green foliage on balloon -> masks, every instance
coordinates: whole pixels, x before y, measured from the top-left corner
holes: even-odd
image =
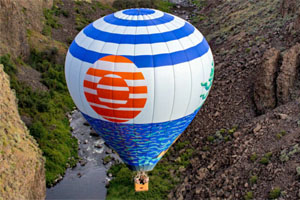
[[[29,117],[31,122],[27,124],[31,135],[35,138],[43,152],[43,155],[46,159],[46,179],[47,185],[51,185],[59,176],[63,174],[68,166],[72,166],[76,164],[78,158],[77,151],[78,145],[76,139],[72,137],[69,126],[69,121],[65,114],[67,112],[72,110],[74,105],[72,100],[68,93],[64,77],[64,66],[55,63],[55,56],[58,52],[54,49],[51,49],[47,52],[39,52],[35,50],[31,50],[31,55],[28,64],[29,64],[38,71],[41,72],[42,82],[48,87],[48,91],[42,91],[34,90],[30,87],[17,79],[17,68],[9,55],[0,56],[0,63],[4,65],[4,70],[10,77],[11,86],[16,92],[18,103],[19,113],[23,116]]]

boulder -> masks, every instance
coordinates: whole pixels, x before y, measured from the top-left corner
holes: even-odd
[[[258,113],[262,114],[271,109],[275,108],[276,106],[276,94],[275,90],[276,78],[276,73],[278,64],[280,57],[280,53],[277,49],[273,48],[271,48],[265,52],[263,58],[263,62],[258,71],[257,76],[254,87],[254,99],[255,103]]]
[[[97,137],[99,137],[99,134],[93,129],[91,129],[90,136]]]
[[[200,168],[197,172],[198,177],[197,175],[196,177],[198,180],[202,180],[206,177],[209,172],[207,168]]]
[[[297,69],[300,63],[299,55],[300,53],[300,45],[299,43],[294,46],[288,50],[284,52],[282,64],[280,68],[280,72],[278,73],[277,84],[277,96],[278,104],[281,105],[286,103],[290,101],[291,99],[290,95],[293,89],[294,84],[296,80],[298,73],[297,74]]]
[[[79,162],[81,166],[85,166],[87,164],[87,160],[82,160],[82,158]]]
[[[83,124],[83,125],[87,126],[91,126],[90,125],[86,120]]]

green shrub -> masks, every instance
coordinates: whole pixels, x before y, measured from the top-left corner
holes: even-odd
[[[285,150],[282,150],[279,159],[280,157],[280,161],[285,162],[289,160],[289,157],[287,153],[287,149],[283,149]]]
[[[92,22],[92,20],[88,18],[87,13],[88,11],[85,10],[79,7],[75,7],[74,9],[76,13],[75,18],[75,20],[76,30],[80,31],[86,26]]]
[[[267,165],[269,163],[269,159],[265,157],[262,157],[260,161],[261,164]]]
[[[206,17],[202,15],[196,15],[192,17],[191,20],[192,24],[195,24],[206,19]]]
[[[269,152],[265,154],[264,157],[269,158],[271,158],[272,154],[272,152]]]
[[[47,131],[43,125],[40,121],[37,121],[33,123],[30,128],[30,133],[39,143],[41,136],[43,136],[48,134]]]
[[[284,136],[286,135],[286,131],[282,130],[281,132],[276,134],[276,138],[279,139],[280,139]]]
[[[208,3],[206,1],[208,0],[192,0],[192,2],[197,8],[198,6],[198,10],[199,9],[203,7]]]
[[[272,155],[272,152],[269,152],[267,153],[263,156],[259,162],[262,164],[267,165],[269,162]]]
[[[184,141],[182,142],[178,141],[175,145],[175,147],[176,151],[180,151],[182,149],[187,145],[191,143],[188,141]]]
[[[186,149],[185,152],[183,152],[180,156],[180,160],[179,164],[185,167],[189,166],[187,165],[190,164],[190,160],[194,152],[194,150],[190,148],[188,149]]]
[[[13,62],[12,63],[11,58],[9,54],[7,54],[5,55],[0,57],[0,63],[4,65],[4,71],[10,76],[15,76],[17,72],[17,69]]]
[[[42,32],[43,35],[47,36],[51,36],[52,30],[50,26],[44,26]]]
[[[203,146],[202,150],[205,151],[209,151],[210,150],[209,146],[205,145],[206,146]]]
[[[237,130],[237,126],[234,126],[234,127],[228,130],[228,134],[232,134]]]
[[[282,135],[279,133],[277,133],[276,136],[277,139],[281,139]]]
[[[77,0],[75,0],[75,4],[79,6],[82,6],[83,5],[83,1]]]
[[[220,133],[223,134],[227,133],[226,132],[226,129],[222,128],[221,130],[220,128]]]
[[[212,136],[207,136],[207,141],[212,142],[213,142],[215,138]]]
[[[296,168],[296,172],[299,177],[300,175],[300,166],[297,166]]]
[[[95,6],[103,10],[106,9],[110,9],[110,7],[101,3],[102,2],[96,1],[94,2],[93,2]]]
[[[279,187],[275,187],[274,189],[269,192],[269,199],[275,199],[279,197],[281,193],[281,189]]]
[[[226,142],[230,141],[230,137],[229,136],[225,136],[224,139]]]
[[[246,193],[244,197],[245,200],[249,200],[253,199],[253,193],[254,192],[250,191]]]
[[[61,27],[62,25],[58,23],[58,18],[56,18],[62,14],[66,17],[69,15],[67,11],[65,11],[61,10],[58,6],[54,5],[53,5],[51,9],[44,9],[43,14],[44,14],[45,22],[42,32],[42,34],[47,35],[45,36],[50,36],[53,28],[57,29]]]
[[[44,15],[46,22],[45,20],[45,24],[51,27],[56,29],[62,26],[60,25],[62,24],[58,24],[58,19],[53,15],[58,16],[60,12],[59,11],[57,8],[53,7],[51,8],[53,9],[44,9]]]
[[[256,184],[257,182],[258,176],[257,175],[253,175],[252,177],[251,175],[250,182],[252,184]]]

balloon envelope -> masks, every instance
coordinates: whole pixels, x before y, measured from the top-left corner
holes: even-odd
[[[172,144],[186,128],[192,120],[206,99],[212,83],[214,71],[213,57],[209,46],[202,34],[193,26],[184,20],[173,15],[152,9],[127,9],[106,16],[97,20],[86,27],[78,34],[72,43],[67,54],[65,65],[65,71],[67,83],[70,93],[76,105],[86,119],[111,148],[115,150],[126,164],[133,170],[148,171],[152,169]]]

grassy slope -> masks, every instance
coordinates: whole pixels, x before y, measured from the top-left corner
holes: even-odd
[[[29,126],[30,132],[37,141],[46,159],[46,177],[47,185],[52,184],[59,176],[63,174],[67,167],[75,164],[77,159],[77,140],[71,136],[68,119],[65,114],[72,109],[74,105],[71,98],[68,93],[64,78],[63,66],[55,63],[52,58],[55,54],[56,50],[54,48],[53,51],[41,53],[42,52],[32,51],[30,61],[27,63],[42,73],[42,81],[49,89],[49,91],[33,91],[30,87],[23,83],[18,81],[16,77],[17,69],[16,65],[14,64],[9,55],[0,56],[0,61],[4,66],[5,72],[9,74],[11,82],[11,86],[16,92],[20,114],[31,118],[33,123]],[[27,64],[19,60],[25,66]]]

